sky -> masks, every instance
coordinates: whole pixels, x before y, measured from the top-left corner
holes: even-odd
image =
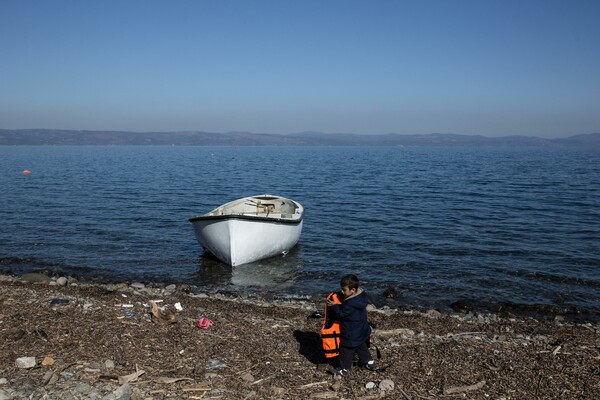
[[[0,0],[0,129],[44,128],[86,130],[250,132],[259,133],[289,133],[312,131],[330,133],[401,134],[453,133],[490,136],[524,135],[553,138],[600,131],[600,0],[563,0],[397,0],[345,1],[231,0],[195,1],[113,0],[92,1],[76,0]]]

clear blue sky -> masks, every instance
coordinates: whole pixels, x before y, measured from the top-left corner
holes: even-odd
[[[0,0],[0,129],[37,128],[152,131],[200,130],[217,132],[248,131],[259,133],[289,133],[302,131],[417,134],[439,132],[497,136],[517,134],[552,138],[600,131],[600,0],[550,0],[330,1],[242,0],[185,1],[81,0]]]

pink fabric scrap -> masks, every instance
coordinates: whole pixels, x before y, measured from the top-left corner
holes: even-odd
[[[213,326],[213,322],[209,319],[205,317],[203,317],[198,320],[197,327],[201,329],[207,329]]]

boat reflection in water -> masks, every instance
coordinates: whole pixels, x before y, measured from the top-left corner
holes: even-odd
[[[198,258],[197,282],[192,282],[199,287],[216,290],[247,291],[258,290],[262,293],[279,292],[294,285],[301,272],[302,261],[298,256],[299,250],[298,246],[282,257],[275,257],[233,267],[221,262],[207,253]]]

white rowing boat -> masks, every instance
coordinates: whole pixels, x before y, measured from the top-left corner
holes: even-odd
[[[232,266],[240,265],[286,253],[297,244],[302,230],[304,209],[302,205],[292,200],[282,197],[270,195],[260,195],[240,199],[224,204],[205,214],[188,219],[193,226],[197,239],[204,249],[223,262]]]

